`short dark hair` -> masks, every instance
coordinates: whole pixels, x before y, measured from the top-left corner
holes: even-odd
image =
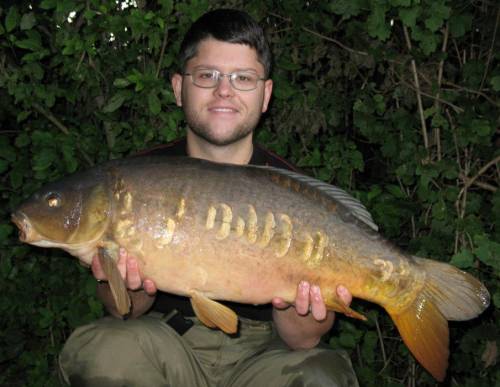
[[[183,72],[188,61],[196,55],[198,46],[201,41],[210,38],[229,43],[242,44],[247,45],[256,50],[258,61],[263,65],[265,73],[265,78],[269,77],[271,70],[271,52],[262,28],[259,25],[250,15],[242,11],[231,9],[219,9],[213,11],[207,12],[194,22],[186,34],[182,42],[180,50],[180,70]]]

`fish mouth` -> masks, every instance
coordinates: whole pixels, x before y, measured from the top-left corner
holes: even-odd
[[[11,219],[14,224],[18,227],[19,231],[19,240],[22,242],[30,242],[34,239],[32,238],[33,232],[33,228],[31,224],[26,215],[21,212],[17,211],[11,215]]]

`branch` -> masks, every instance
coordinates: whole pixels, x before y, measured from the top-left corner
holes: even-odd
[[[360,55],[365,56],[370,55],[366,52],[353,49],[345,45],[339,41],[333,38],[328,37],[306,27],[302,27],[302,31],[303,30],[316,36],[328,41],[335,43],[335,44],[351,53]]]
[[[481,176],[487,169],[493,165],[500,163],[500,155],[491,160],[482,167],[475,176],[465,181],[465,188],[467,188],[474,183],[477,178]]]
[[[36,110],[44,116],[66,135],[69,135],[70,133],[69,129],[49,111],[45,110],[42,106],[35,102],[33,102],[32,105],[34,108]],[[77,144],[77,148],[80,152],[86,161],[91,167],[95,164],[90,157],[80,148],[79,144]]]
[[[448,81],[444,81],[444,84],[450,86],[454,88],[458,91],[465,91],[470,93],[479,95],[486,99],[486,100],[492,104],[497,107],[500,107],[500,103],[497,102],[484,93],[483,92],[467,88],[453,83]],[[456,90],[446,89],[451,91],[455,91]]]
[[[156,71],[155,78],[158,79],[162,63],[166,47],[168,39],[168,23],[165,23],[165,27],[163,40],[159,58]]]
[[[46,111],[42,106],[35,102],[33,102],[32,105],[35,109],[36,110],[44,116],[50,121],[59,129],[64,133],[69,136],[69,129],[59,120],[49,111]]]
[[[411,67],[414,79],[415,86],[416,90],[417,100],[421,124],[421,129],[424,142],[424,145],[427,151],[429,148],[429,142],[427,132],[427,128],[425,120],[422,101],[419,81],[416,64],[415,60],[412,57],[411,62]],[[404,24],[403,29],[407,46],[410,52],[412,48],[410,39],[407,28]]]
[[[351,53],[360,55],[365,56],[370,55],[366,52],[353,49],[345,45],[341,42],[340,41],[330,37],[324,35],[317,32],[306,27],[301,27],[301,29],[311,34],[336,44],[337,45],[342,48]],[[270,15],[280,19],[288,22],[292,22],[292,19],[280,15],[273,12],[269,12]]]
[[[498,8],[497,13],[493,35],[490,49],[489,50],[485,68],[481,82],[479,89],[480,90],[482,90],[484,83],[486,79],[494,49],[495,45],[496,36],[500,19],[500,8]]]
[[[470,179],[462,173],[459,173],[459,178],[464,181],[464,184],[468,186],[473,185],[475,185],[483,189],[487,190],[491,192],[496,192],[498,188],[490,184],[482,182],[476,181],[470,182],[471,179]]]
[[[456,113],[463,113],[464,109],[450,102],[427,93],[420,90],[420,94],[431,99],[451,107]],[[414,86],[402,79],[400,79],[403,84],[407,86],[413,90],[417,92],[417,90]]]

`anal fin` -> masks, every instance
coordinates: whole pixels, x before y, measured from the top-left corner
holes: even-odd
[[[367,320],[366,316],[358,312],[357,312],[348,306],[343,303],[340,299],[336,298],[331,298],[333,299],[325,300],[325,304],[328,310],[330,310],[344,314],[349,317],[365,321]]]
[[[125,317],[130,311],[131,303],[129,294],[128,293],[123,279],[118,269],[116,261],[113,258],[105,248],[100,247],[98,250],[98,257],[104,272],[106,275],[110,288],[118,313]]]
[[[205,296],[199,292],[193,291],[191,294],[191,304],[196,315],[202,323],[211,328],[218,328],[229,334],[233,334],[237,332],[238,320],[236,313],[226,306]]]

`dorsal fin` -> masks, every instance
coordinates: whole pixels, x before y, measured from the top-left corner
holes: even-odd
[[[378,231],[378,227],[375,223],[371,215],[363,204],[358,200],[339,187],[332,185],[311,177],[295,172],[269,166],[254,166],[257,168],[264,169],[287,177],[295,181],[297,181],[309,187],[311,187],[321,192],[336,202],[341,204],[349,215],[351,215],[374,231]]]

